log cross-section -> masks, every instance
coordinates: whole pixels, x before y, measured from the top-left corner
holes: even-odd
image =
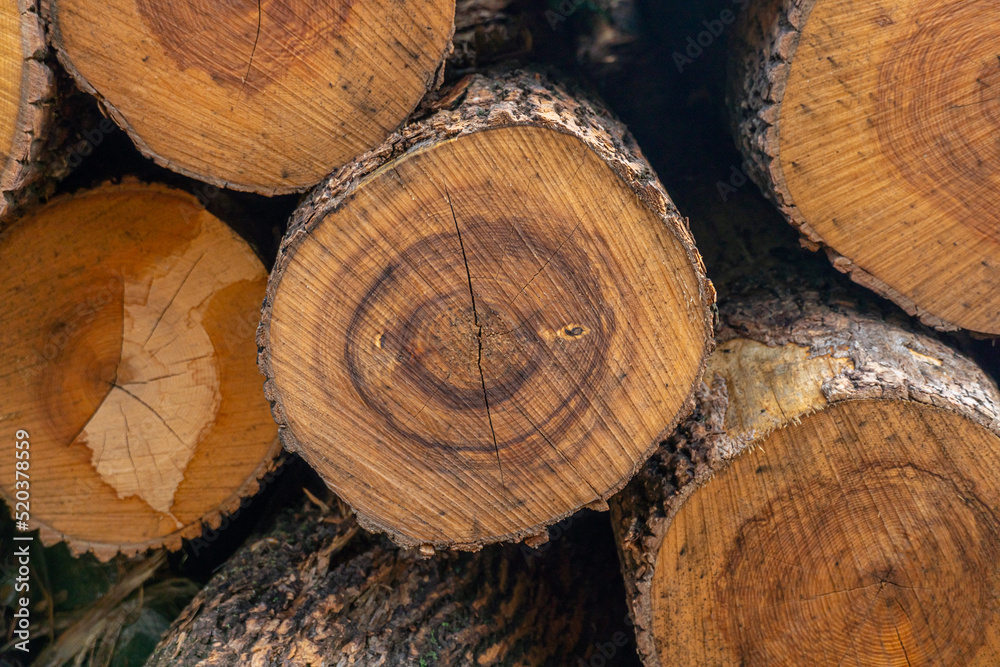
[[[710,345],[712,292],[686,227],[622,127],[590,106],[529,73],[494,79],[480,77],[461,83],[459,103],[410,126],[321,186],[293,218],[271,278],[259,336],[261,366],[285,445],[301,453],[357,512],[365,526],[389,533],[399,544],[474,549],[491,541],[528,539],[584,505],[599,506],[633,474],[658,438],[682,416]]]
[[[936,340],[852,307],[842,294],[776,289],[773,293],[735,299],[722,308],[723,327],[694,416],[671,437],[612,505],[641,656],[647,665],[762,665],[996,665],[1000,654],[1000,483],[994,472],[1000,465],[1000,392],[973,363]]]
[[[902,0],[869,3],[863,0],[765,0],[753,4],[733,42],[730,102],[737,137],[751,175],[813,248],[825,247],[835,266],[935,327],[946,330],[961,328],[992,335],[1000,334],[1000,212],[996,204],[1000,183],[1000,58],[1000,4],[992,0],[961,2]]]
[[[179,547],[182,538],[199,535],[204,524],[215,524],[257,488],[257,479],[269,470],[280,447],[254,364],[254,333],[267,273],[246,242],[200,206],[192,195],[158,186],[128,182],[59,198],[12,225],[0,238],[0,363],[0,423],[26,433],[30,446],[30,524],[47,541],[66,540],[75,551],[93,551],[100,559],[160,546]],[[11,505],[23,483],[9,459],[0,472],[0,496]]]
[[[383,141],[413,110],[425,93],[436,85],[454,28],[455,0],[434,0],[405,4],[392,0],[246,0],[221,2],[217,0],[49,0],[45,3],[56,54],[81,87],[99,98],[113,119],[129,133],[139,150],[165,167],[216,185],[269,195],[305,190],[360,153]]]

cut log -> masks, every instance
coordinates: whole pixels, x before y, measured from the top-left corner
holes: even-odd
[[[624,128],[593,106],[529,73],[516,72],[501,80],[475,76],[442,99],[462,101],[402,130],[384,145],[340,171],[294,214],[270,281],[258,337],[265,388],[286,447],[301,454],[371,530],[387,532],[400,545],[477,550],[484,543],[528,538],[585,505],[599,506],[626,483],[659,441],[684,415],[710,349],[714,294],[686,226]]]
[[[710,359],[696,412],[651,459],[611,507],[641,653],[646,665],[996,665],[1000,659],[1000,479],[993,473],[1000,465],[1000,393],[974,364],[941,343],[851,307],[841,296],[780,288],[771,297],[732,301],[724,310],[719,347]]]
[[[303,191],[355,156],[379,143],[410,114],[424,94],[436,84],[454,26],[455,0],[433,0],[407,6],[393,0],[325,0],[314,2],[176,0],[167,3],[148,0],[47,0],[52,42],[62,62],[86,91],[98,95],[111,116],[128,132],[140,150],[163,166],[219,186],[267,194]]]
[[[56,126],[57,100],[61,98],[57,76],[50,66],[43,23],[37,12],[36,3],[25,0],[4,3],[0,11],[0,194],[0,223],[11,218],[22,205],[48,192],[41,184],[65,174],[68,169],[66,164],[54,161],[53,147],[62,143],[67,137]]]
[[[940,330],[963,328],[995,336],[1000,331],[1000,217],[995,196],[1000,187],[1000,93],[1000,63],[995,45],[1000,38],[1000,4],[986,0],[963,3],[901,1],[872,3],[855,0],[763,0],[751,9],[732,53],[730,107],[734,115],[737,141],[748,160],[751,176],[774,201],[812,249],[825,247],[835,266]]]
[[[30,512],[30,524],[46,542],[66,540],[75,551],[93,551],[101,560],[162,545],[178,549],[182,538],[199,535],[203,524],[214,525],[257,487],[257,479],[269,470],[279,446],[254,363],[254,333],[267,272],[245,242],[202,208],[191,194],[132,182],[60,198],[14,224],[0,238],[0,353],[0,417],[8,438],[29,443],[30,463],[17,479],[12,452],[0,472],[1,495],[15,513]],[[30,510],[17,501],[22,490],[30,490]]]
[[[529,547],[490,547],[477,554],[453,554],[423,561],[415,551],[394,549],[383,540],[357,532],[357,523],[337,512],[325,515],[314,508],[283,509],[272,526],[246,544],[201,591],[172,626],[148,662],[151,667],[202,664],[233,665],[523,665],[637,665],[611,537],[605,523],[599,532],[575,520],[573,534],[554,541],[546,553],[535,555]]]

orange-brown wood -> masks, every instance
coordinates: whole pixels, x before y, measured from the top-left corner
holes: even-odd
[[[10,218],[17,205],[26,199],[26,190],[44,176],[47,169],[43,161],[47,141],[54,121],[53,100],[57,96],[55,75],[43,59],[46,53],[43,23],[37,12],[36,3],[25,0],[11,1],[0,6],[0,194],[0,221]]]
[[[1000,334],[1000,215],[994,201],[1000,188],[1000,143],[1000,62],[995,45],[1000,38],[1000,6],[990,0],[961,3],[898,0],[876,3],[855,0],[767,0],[751,12],[735,52],[734,103],[738,118],[738,137],[759,182],[813,247],[827,246],[836,266],[940,329],[964,328],[988,334]]]
[[[678,512],[660,550],[652,591],[656,612],[652,629],[664,660],[686,665],[880,665],[995,665],[1000,658],[1000,570],[999,480],[988,472],[1000,466],[1000,437],[953,412],[910,402],[844,401],[774,432],[695,492]]]
[[[992,472],[1000,465],[1000,396],[994,383],[969,361],[935,340],[888,323],[875,314],[853,310],[841,297],[818,303],[815,292],[777,294],[724,308],[722,341],[710,359],[697,411],[665,444],[612,506],[640,650],[647,665],[735,666],[862,665],[995,665],[1000,658],[1000,482]]]
[[[263,0],[217,1],[49,0],[52,41],[61,60],[83,88],[98,96],[112,117],[127,131],[141,151],[166,167],[221,186],[267,194],[303,191],[345,162],[381,141],[407,117],[427,90],[434,86],[454,27],[455,0],[428,0],[404,5],[393,0],[323,0],[318,2]]]
[[[127,183],[60,198],[9,228],[0,239],[0,357],[4,371],[0,380],[0,422],[11,439],[16,430],[29,433],[31,522],[45,540],[64,539],[77,551],[90,550],[102,558],[161,545],[178,547],[182,537],[193,537],[256,489],[258,477],[268,470],[278,447],[275,428],[263,399],[254,360],[253,334],[267,273],[247,244],[185,193],[153,185]],[[0,471],[0,492],[10,505],[16,490],[15,469],[11,459]]]
[[[317,192],[293,219],[269,287],[260,336],[261,363],[286,445],[303,455],[370,528],[387,532],[400,544],[475,549],[487,542],[528,538],[584,505],[599,506],[633,474],[655,442],[682,415],[710,345],[710,289],[687,231],[637,151],[631,153],[619,127],[560,90],[525,74],[471,81],[457,110],[440,112],[393,140],[394,150],[413,145],[393,160],[385,149],[365,157]]]

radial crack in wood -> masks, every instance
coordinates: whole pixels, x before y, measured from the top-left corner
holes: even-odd
[[[773,295],[727,304],[719,347],[710,359],[697,411],[663,446],[612,505],[641,654],[647,665],[995,665],[1000,656],[1000,482],[992,473],[1000,464],[1000,392],[974,364],[934,339],[914,333],[815,292],[776,291]]]
[[[436,85],[454,27],[455,0],[435,0],[405,5],[393,0],[324,0],[316,2],[273,0],[181,0],[166,2],[155,0],[49,0],[47,14],[52,26],[52,40],[61,61],[84,89],[98,97],[115,121],[127,131],[142,152],[168,168],[214,184],[268,195],[306,190],[337,167],[385,139],[411,113],[425,93]]]
[[[1000,335],[1000,218],[995,197],[1000,188],[1000,63],[996,45],[1000,38],[1000,5],[991,0],[960,3],[895,0],[876,4],[857,0],[764,0],[751,9],[736,40],[732,61],[730,104],[738,138],[751,174],[813,248],[825,246],[836,267],[939,329],[962,329]]]
[[[278,447],[275,429],[260,391],[254,362],[253,334],[267,273],[246,243],[200,207],[191,195],[157,186],[128,183],[61,198],[16,223],[0,237],[0,321],[4,321],[0,353],[5,371],[0,380],[0,419],[11,428],[28,431],[31,456],[31,518],[46,540],[65,539],[77,551],[90,550],[102,558],[163,545],[178,548],[181,538],[194,536],[256,489],[256,480],[269,469]],[[16,493],[13,465],[0,472],[0,490],[9,505]]]
[[[485,374],[482,367],[483,341],[483,328],[479,321],[475,300],[475,292],[472,285],[472,279],[464,244],[462,240],[461,232],[450,196],[446,190],[446,195],[448,203],[455,225],[457,238],[460,246],[468,280],[471,304],[477,340],[477,364],[483,391],[484,404],[492,438],[497,457],[497,461],[500,477],[501,489],[505,490],[502,465],[495,431],[490,410],[489,399]]]
[[[624,484],[660,437],[684,414],[711,342],[713,293],[687,229],[624,129],[597,109],[527,72],[500,78],[474,77],[454,106],[410,126],[330,179],[293,217],[270,282],[258,339],[265,387],[287,447],[302,454],[336,492],[354,507],[365,527],[386,532],[400,544],[475,549],[488,542],[528,538],[581,507],[602,502]]]

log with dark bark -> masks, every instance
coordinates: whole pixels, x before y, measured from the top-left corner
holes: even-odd
[[[89,146],[75,144],[83,127],[89,128],[94,115],[81,98],[86,96],[74,94],[64,73],[56,71],[54,60],[46,45],[44,24],[38,13],[36,3],[29,0],[5,3],[0,14],[0,146],[0,226],[14,217],[26,206],[50,194],[56,181],[67,173],[80,160],[72,161],[74,148],[85,152]]]
[[[456,8],[456,30],[453,39],[453,51],[447,61],[446,79],[451,81],[502,62],[508,67],[541,63],[567,70],[575,70],[579,64],[590,74],[613,75],[633,63],[635,49],[639,46],[640,38],[638,11],[634,0],[563,0],[558,3],[540,3],[529,0],[458,0]]]
[[[51,41],[60,59],[82,88],[97,96],[113,119],[130,134],[139,149],[162,165],[219,186],[267,194],[303,191],[355,156],[379,143],[410,114],[425,93],[437,85],[454,27],[455,0],[431,0],[411,6],[391,0],[356,2],[352,0],[228,2],[204,0],[155,1],[151,0],[46,0],[44,4],[51,27]]]
[[[1000,396],[994,383],[971,362],[942,343],[854,306],[846,295],[827,289],[790,289],[786,284],[751,297],[734,294],[723,308],[719,347],[710,359],[696,413],[662,446],[611,507],[641,653],[647,665],[804,665],[883,664],[990,665],[1000,660],[1000,481],[993,472],[1000,466]]]
[[[147,665],[364,665],[368,666],[495,665],[631,665],[638,664],[607,525],[578,517],[572,534],[554,541],[543,554],[523,546],[489,547],[476,554],[453,554],[423,561],[415,551],[394,549],[385,539],[358,532],[356,522],[339,511],[325,513],[312,506],[284,509],[263,533],[251,539],[202,590],[168,632]]]
[[[814,249],[824,247],[837,268],[939,329],[963,328],[992,335],[1000,333],[1000,217],[994,196],[1000,187],[1000,142],[1000,64],[995,45],[1000,36],[1000,5],[990,0],[963,3],[902,1],[872,3],[855,0],[762,0],[751,9],[733,46],[729,104],[733,114],[737,141],[750,165],[751,175]]]
[[[257,487],[257,479],[269,470],[279,446],[254,363],[254,332],[267,273],[246,243],[200,206],[193,196],[165,187],[128,182],[59,198],[12,224],[0,238],[0,409],[0,418],[20,444],[15,467],[13,443],[0,474],[0,495],[18,515],[25,511],[46,542],[66,540],[74,551],[91,551],[104,560],[119,552],[130,554],[162,545],[177,549],[182,538],[200,535],[203,525],[214,525]]]
[[[599,507],[630,478],[659,441],[687,411],[711,344],[713,292],[686,226],[625,129],[598,108],[530,73],[517,72],[501,78],[477,76],[463,81],[437,104],[452,105],[411,125],[341,171],[318,189],[293,217],[270,281],[258,338],[265,388],[286,447],[302,454],[369,529],[386,532],[400,545],[474,550],[489,542],[541,538],[545,527],[587,505]]]
[[[534,37],[531,24],[526,18],[520,4],[514,0],[458,0],[456,7],[455,30],[452,53],[448,57],[446,75],[449,79],[456,79],[479,70],[493,63],[507,59],[519,60],[528,56],[534,49]]]

